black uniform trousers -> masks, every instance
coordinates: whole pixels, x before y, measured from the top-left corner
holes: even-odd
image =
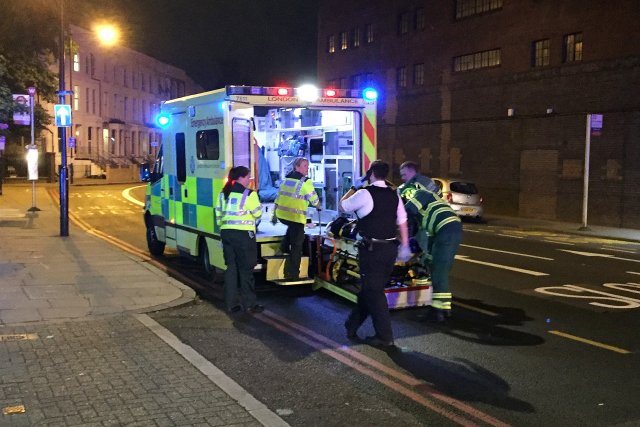
[[[373,242],[370,250],[366,247],[359,248],[359,267],[362,287],[357,299],[357,304],[348,317],[346,327],[355,331],[370,315],[376,335],[381,341],[393,342],[393,334],[391,326],[391,320],[386,297],[384,290],[391,277],[397,255],[397,244],[394,240],[387,242]]]
[[[223,246],[223,251],[226,268],[224,276],[224,298],[227,309],[229,310],[241,304],[246,309],[253,307],[256,303],[254,268],[257,262],[257,246],[254,232],[246,230],[226,229],[221,229],[221,239]]]
[[[299,273],[305,235],[305,225],[301,223],[295,222],[289,220],[279,219],[283,224],[287,225],[287,230],[280,247],[282,253],[290,253],[285,262],[284,272],[285,274],[285,278],[299,278]]]

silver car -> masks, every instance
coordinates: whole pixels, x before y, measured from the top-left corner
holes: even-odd
[[[447,201],[454,210],[460,217],[473,218],[477,220],[481,220],[484,214],[482,203],[483,201],[474,182],[459,179],[449,178],[432,178],[435,183],[442,189],[442,198]]]

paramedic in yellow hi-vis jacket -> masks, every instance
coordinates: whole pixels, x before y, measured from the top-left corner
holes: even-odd
[[[283,254],[289,253],[285,263],[285,280],[294,280],[299,278],[299,272],[305,235],[304,230],[306,222],[307,209],[310,204],[320,210],[320,202],[312,181],[307,178],[309,163],[306,158],[297,158],[294,162],[294,169],[281,184],[275,202],[274,215],[271,220],[274,224],[278,219],[287,226],[287,231],[281,243],[280,249]]]
[[[451,314],[452,295],[449,285],[449,274],[452,268],[456,254],[462,239],[463,231],[461,221],[449,204],[434,193],[424,189],[419,189],[405,205],[406,210],[409,217],[415,217],[419,226],[418,232],[416,237],[426,255],[425,260],[429,267],[431,274],[433,292],[432,297],[432,308],[426,320],[441,323],[445,321]],[[427,248],[424,248],[424,241],[428,241]],[[421,238],[421,234],[425,234],[427,238]]]
[[[262,215],[262,208],[257,193],[247,188],[250,180],[250,170],[243,166],[238,166],[231,169],[216,206],[216,221],[221,230],[220,234],[223,246],[223,251],[226,268],[224,279],[224,298],[227,309],[231,312],[239,312],[244,308],[248,313],[261,313],[265,307],[256,303],[255,282],[253,273],[257,260],[256,223]]]

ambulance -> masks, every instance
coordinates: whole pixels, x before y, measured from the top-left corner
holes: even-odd
[[[247,166],[251,172],[251,188],[257,191],[263,206],[263,218],[256,228],[259,260],[256,271],[273,283],[286,285],[312,283],[315,288],[323,287],[355,302],[358,288],[355,240],[341,236],[341,230],[332,231],[326,226],[339,216],[338,203],[343,194],[365,174],[371,162],[376,159],[376,90],[321,88],[307,85],[299,87],[231,86],[164,102],[156,121],[162,129],[162,143],[154,164],[141,166],[141,179],[147,183],[144,212],[144,221],[149,252],[156,257],[162,255],[167,247],[187,257],[197,259],[210,277],[225,268],[220,232],[215,219],[215,206],[230,168],[236,166]],[[311,208],[308,214],[307,237],[299,282],[282,281],[284,257],[277,255],[279,244],[286,231],[285,225],[269,222],[279,184],[293,168],[293,163],[298,156],[309,160],[309,176],[321,201],[321,212]],[[415,283],[416,273],[410,280],[405,267],[404,277],[412,283],[399,287],[414,288],[411,295],[393,296],[391,305],[400,307],[427,304],[431,290],[426,282]],[[389,288],[399,288],[394,282]]]

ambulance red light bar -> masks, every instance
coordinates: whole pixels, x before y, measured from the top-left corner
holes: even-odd
[[[225,87],[227,95],[243,95],[266,96],[300,96],[302,88],[308,91],[309,87],[292,88],[293,87],[275,87],[253,86],[236,86],[230,85]],[[373,100],[378,96],[374,89],[368,88],[364,90],[352,89],[322,88],[324,89],[316,89],[318,94],[326,98],[365,98],[369,100]]]

